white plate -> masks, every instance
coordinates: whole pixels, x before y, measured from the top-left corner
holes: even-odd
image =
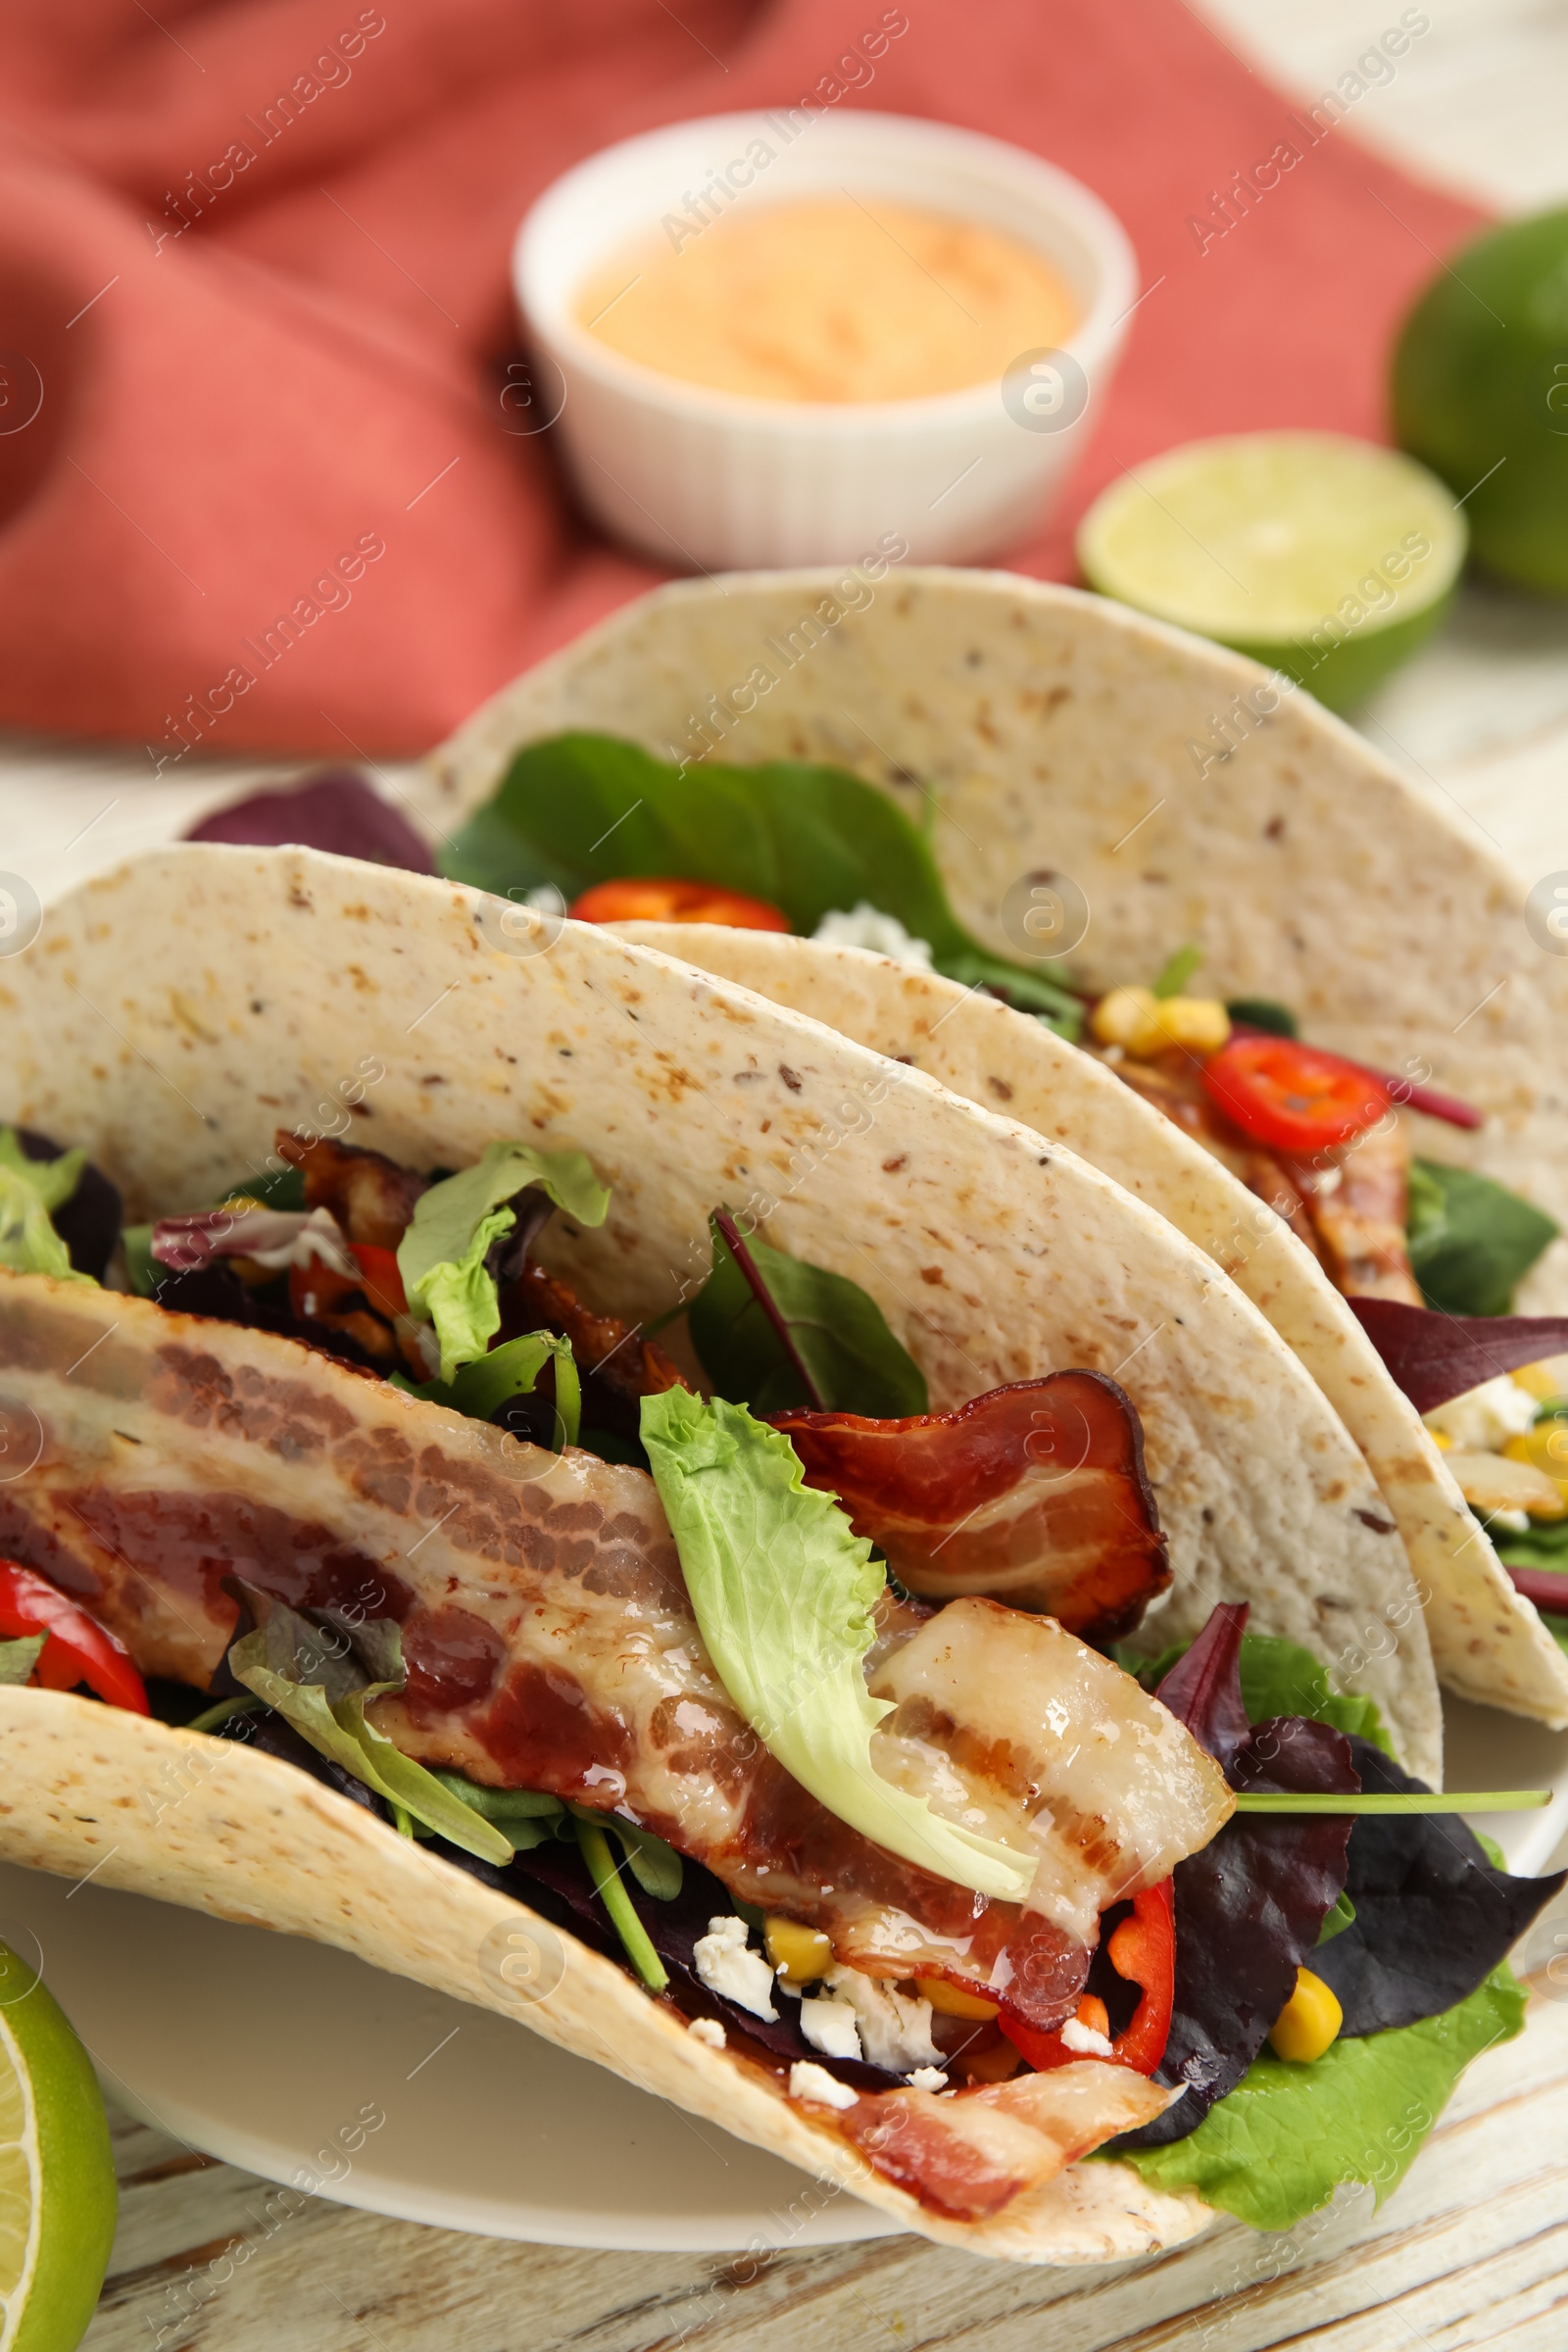
[[[86,2043],[107,2090],[123,2106],[183,2141],[268,2179],[397,2218],[498,2237],[587,2247],[703,2252],[834,2243],[896,2232],[888,2218],[587,2062],[560,2052],[518,2024],[382,1972],[328,1946],[223,1922],[150,1899],[0,1864],[0,1937],[20,1941]]]
[[[39,1947],[45,1980],[88,2045],[106,2085],[121,2103],[182,2140],[263,2177],[394,2217],[499,2237],[591,2247],[699,2252],[836,2243],[897,2232],[887,2217],[587,2063],[559,2052],[517,2024],[377,1971],[330,1947],[226,1924],[154,1900],[0,1865],[0,1938]],[[1517,1872],[1539,1874],[1568,1834],[1568,1737],[1452,1700],[1446,1710],[1450,1786],[1551,1786],[1550,1810],[1483,1818]]]

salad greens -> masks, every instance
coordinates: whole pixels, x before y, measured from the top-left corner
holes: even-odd
[[[47,1632],[37,1635],[0,1642],[0,1686],[22,1686],[28,1682],[47,1640]]]
[[[552,1202],[584,1227],[603,1224],[611,1198],[582,1152],[543,1152],[517,1142],[492,1142],[473,1165],[433,1185],[420,1196],[396,1255],[411,1315],[433,1324],[441,1348],[440,1380],[450,1385],[460,1367],[482,1356],[501,1322],[498,1284],[485,1262],[492,1245],[514,1230],[517,1214],[509,1202],[525,1187],[537,1185]]]
[[[391,1374],[392,1383],[409,1394],[486,1422],[512,1397],[532,1392],[546,1363],[554,1361],[556,1409],[561,1426],[563,1446],[578,1443],[581,1407],[580,1382],[569,1340],[545,1329],[518,1337],[460,1367],[450,1381],[437,1380],[416,1385],[401,1374]]]
[[[91,1283],[92,1278],[73,1268],[67,1248],[52,1224],[52,1212],[73,1198],[87,1162],[87,1152],[79,1147],[52,1160],[28,1158],[13,1126],[0,1127],[0,1266],[14,1272],[45,1274],[59,1280]]]
[[[597,1892],[639,1978],[656,1994],[667,1986],[669,1978],[625,1888],[608,1843],[605,1819],[574,1806],[574,1828],[578,1846]]]
[[[1328,2202],[1341,2182],[1372,2182],[1379,2205],[1404,2176],[1467,2065],[1486,2049],[1522,2030],[1525,1991],[1503,1963],[1467,1999],[1443,2015],[1375,2034],[1336,2040],[1321,2057],[1307,2064],[1285,2062],[1265,2049],[1239,2083],[1186,2138],[1156,2148],[1112,2151],[1151,2183],[1167,2191],[1189,2190],[1259,2230],[1282,2230]]]
[[[853,1281],[736,1233],[740,1258],[722,1228],[731,1221],[716,1211],[710,1218],[713,1257],[711,1275],[688,1308],[688,1329],[703,1367],[719,1393],[763,1416],[796,1406],[840,1409],[868,1416],[895,1418],[925,1413],[929,1397],[924,1376],[889,1328],[874,1300]]]
[[[1417,1158],[1409,1169],[1406,1231],[1410,1263],[1429,1305],[1447,1314],[1494,1316],[1510,1313],[1515,1287],[1559,1230],[1553,1220],[1499,1183],[1471,1170]]]
[[[784,1768],[838,1818],[897,1854],[960,1885],[1004,1900],[1021,1901],[1034,1875],[1033,1858],[944,1819],[875,1773],[869,1738],[891,1704],[869,1696],[861,1665],[873,1638],[872,1610],[886,1578],[832,1498],[805,1487],[802,1464],[786,1437],[757,1421],[740,1405],[671,1389],[641,1400],[641,1429],[658,1490],[674,1534],[693,1609],[715,1669],[736,1706]]]
[[[569,903],[593,883],[630,877],[683,878],[735,890],[780,907],[796,931],[809,936],[827,913],[867,903],[930,945],[936,970],[968,985],[986,984],[1023,1010],[1039,1013],[1064,1036],[1077,1037],[1082,1007],[1061,966],[1019,966],[990,954],[957,923],[927,841],[886,795],[844,768],[784,760],[742,768],[707,761],[678,768],[612,737],[573,731],[518,752],[492,799],[461,828],[442,858],[448,877],[503,895],[553,885]]]
[[[1332,1692],[1325,1668],[1309,1650],[1283,1638],[1245,1633],[1241,1638],[1239,1667],[1243,1702],[1249,1721],[1255,1725],[1284,1715],[1312,1719],[1350,1735],[1367,1739],[1392,1756],[1393,1743],[1374,1699],[1363,1694]],[[1137,1655],[1126,1642],[1114,1645],[1115,1659],[1152,1692],[1191,1644],[1175,1643],[1152,1659]]]
[[[308,1743],[425,1828],[484,1861],[503,1865],[512,1859],[514,1845],[504,1832],[367,1723],[365,1709],[369,1700],[402,1690],[405,1680],[398,1630],[391,1620],[369,1620],[350,1637],[337,1627],[331,1640],[315,1623],[243,1583],[240,1588],[258,1624],[230,1646],[226,1660],[232,1676],[287,1721]],[[375,1680],[355,1653],[356,1645],[375,1660]]]

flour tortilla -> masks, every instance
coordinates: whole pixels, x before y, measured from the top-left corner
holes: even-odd
[[[1522,920],[1524,887],[1487,847],[1303,693],[1280,696],[1257,665],[1099,598],[1003,575],[928,568],[848,587],[866,603],[846,612],[828,573],[783,573],[676,584],[645,598],[498,695],[431,760],[429,803],[444,831],[492,792],[517,747],[572,727],[618,734],[666,759],[700,753],[744,763],[781,757],[829,760],[856,770],[930,827],[958,917],[1001,955],[1020,956],[1001,914],[1008,888],[1042,868],[1069,875],[1087,896],[1090,927],[1070,961],[1093,988],[1147,975],[1189,940],[1203,945],[1203,988],[1292,1004],[1311,1039],[1384,1068],[1425,1075],[1488,1112],[1476,1134],[1414,1117],[1416,1151],[1496,1176],[1568,1225],[1568,960],[1538,948]],[[679,952],[838,1026],[1074,1149],[1157,1208],[1232,1277],[1306,1363],[1373,1468],[1423,1587],[1439,1675],[1456,1691],[1560,1727],[1568,1722],[1568,1661],[1513,1588],[1418,1421],[1322,1271],[1230,1173],[1101,1067],[1017,1017],[931,978],[906,980],[856,954],[713,935]],[[1568,1312],[1568,1241],[1555,1242],[1527,1282],[1520,1311]],[[731,689],[761,664],[777,679],[738,716]]]
[[[707,1209],[771,1186],[767,1239],[861,1283],[924,1369],[939,1410],[1012,1378],[1070,1363],[1116,1369],[1142,1410],[1177,1579],[1151,1636],[1194,1630],[1215,1598],[1250,1599],[1256,1626],[1303,1641],[1331,1659],[1349,1641],[1363,1661],[1342,1679],[1375,1695],[1411,1769],[1438,1777],[1441,1729],[1436,1688],[1410,1570],[1364,1464],[1320,1392],[1257,1311],[1175,1228],[1071,1152],[767,999],[592,926],[548,924],[461,887],[305,852],[190,845],[144,856],[57,905],[31,949],[0,966],[0,1116],[85,1146],[123,1190],[131,1218],[203,1205],[270,1153],[275,1128],[338,1126],[410,1165],[465,1165],[502,1135],[586,1151],[614,1193],[609,1221],[591,1234],[553,1219],[542,1254],[593,1304],[638,1317],[661,1312],[708,1263]],[[532,1913],[428,1855],[287,1765],[66,1695],[0,1690],[0,1856],[316,1937],[506,2013],[949,2242],[1026,2261],[1102,2261],[1175,2242],[1207,2220],[1200,2203],[1152,2191],[1124,2167],[1083,2166],[980,2228],[937,2222],[789,2105],[659,2016],[624,1973],[571,1943],[559,1991],[520,2007],[494,1965],[493,1930],[531,1932]],[[439,1415],[448,1446],[492,1434]],[[161,1810],[147,1795],[174,1785],[180,1800]],[[354,1373],[324,1364],[320,1377],[358,1388]]]

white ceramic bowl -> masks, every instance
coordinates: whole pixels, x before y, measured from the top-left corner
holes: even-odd
[[[673,566],[709,570],[852,563],[895,538],[920,564],[973,560],[1015,544],[1047,514],[1104,396],[1137,293],[1136,263],[1124,229],[1099,199],[1068,174],[1003,141],[928,122],[858,110],[805,114],[800,108],[690,121],[617,144],[572,169],[540,196],[517,232],[514,280],[526,334],[554,396],[548,403],[583,502],[606,528]],[[1023,353],[1005,378],[948,394],[883,403],[818,405],[742,397],[676,380],[624,358],[588,332],[571,314],[579,288],[595,266],[677,214],[719,173],[732,174],[738,204],[763,204],[842,189],[998,226],[1044,254],[1080,299],[1083,321],[1061,353]],[[760,167],[746,154],[760,139],[772,153]]]

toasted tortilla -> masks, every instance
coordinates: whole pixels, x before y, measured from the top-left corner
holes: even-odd
[[[1195,1630],[1217,1598],[1250,1599],[1255,1626],[1304,1642],[1382,1706],[1404,1762],[1430,1780],[1439,1774],[1441,1716],[1415,1585],[1367,1469],[1320,1391],[1253,1305],[1173,1226],[1071,1152],[765,997],[597,928],[546,922],[462,887],[310,853],[192,845],[144,856],[57,905],[32,947],[0,969],[0,1116],[84,1146],[123,1190],[131,1218],[204,1205],[268,1161],[276,1128],[335,1129],[417,1168],[465,1165],[503,1135],[586,1151],[614,1195],[607,1224],[590,1233],[554,1218],[539,1254],[591,1304],[640,1318],[662,1312],[707,1272],[709,1207],[750,1200],[769,1241],[859,1282],[925,1371],[936,1409],[1058,1365],[1113,1370],[1139,1404],[1176,1575],[1147,1632],[1152,1642]],[[1103,2261],[1172,2243],[1204,2225],[1204,2207],[1147,2188],[1126,2167],[1079,2166],[980,2225],[948,2223],[864,2167],[837,2134],[662,2016],[624,1972],[564,1937],[565,1972],[549,1997],[520,2003],[494,1964],[494,1932],[558,1933],[283,1763],[70,1696],[0,1690],[0,1855],[323,1939],[507,2014],[862,2196],[935,2238],[1020,2260]],[[299,1362],[346,1419],[386,1390],[287,1341],[218,1325],[224,1353]],[[433,1447],[494,1449],[497,1433],[414,1399],[397,1401]],[[115,1381],[115,1295],[72,1289],[72,1310],[105,1326],[86,1384]]]
[[[1202,944],[1204,989],[1289,1003],[1314,1042],[1452,1090],[1487,1112],[1487,1127],[1470,1134],[1415,1114],[1416,1150],[1494,1175],[1568,1226],[1568,960],[1539,948],[1523,921],[1524,888],[1492,850],[1302,692],[1286,694],[1255,664],[1095,597],[1004,575],[929,568],[891,577],[846,612],[829,573],[784,573],[674,584],[641,600],[495,697],[432,760],[430,796],[444,830],[491,794],[518,747],[573,727],[616,734],[665,758],[819,759],[853,769],[925,822],[960,919],[998,954],[1020,957],[1002,906],[1019,878],[1046,869],[1069,875],[1086,896],[1091,920],[1070,963],[1096,989],[1150,973],[1188,941]],[[1561,1727],[1568,1722],[1568,1661],[1510,1581],[1420,1423],[1322,1271],[1245,1186],[1104,1069],[1021,1017],[850,951],[682,927],[632,929],[849,1033],[1072,1148],[1162,1213],[1237,1283],[1308,1366],[1374,1471],[1421,1584],[1438,1673],[1457,1692]],[[1522,1288],[1521,1312],[1568,1310],[1568,1240],[1555,1241]],[[752,709],[740,710],[733,690],[750,678]]]

